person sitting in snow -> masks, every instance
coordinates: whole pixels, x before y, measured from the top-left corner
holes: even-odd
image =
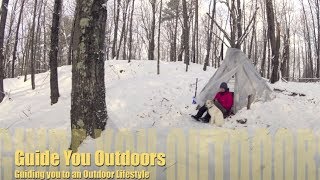
[[[223,82],[220,86],[220,91],[215,95],[214,99],[214,103],[217,108],[220,109],[224,116],[225,119],[228,115],[229,116],[231,109],[233,105],[233,95],[229,90],[227,83]],[[196,115],[192,115],[192,116],[195,120],[200,121],[207,123],[208,123],[211,117],[209,113],[206,111],[208,110],[206,106],[205,105],[201,107]],[[203,117],[202,117],[205,112],[207,112],[207,114]]]

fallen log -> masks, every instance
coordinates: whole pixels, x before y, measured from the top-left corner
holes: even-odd
[[[275,93],[276,92],[279,92],[289,96],[294,96],[292,97],[298,96],[302,96],[302,97],[306,96],[306,95],[302,93],[292,92],[285,89],[283,90],[284,89],[280,89],[274,88]]]

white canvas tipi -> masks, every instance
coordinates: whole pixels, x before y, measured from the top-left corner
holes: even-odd
[[[226,56],[223,62],[219,68],[200,93],[197,99],[197,103],[200,105],[204,104],[207,99],[213,99],[214,95],[219,91],[219,87],[222,82],[228,82],[234,77],[235,81],[234,88],[234,102],[233,111],[236,112],[243,108],[247,106],[248,102],[249,96],[251,96],[251,102],[258,101],[258,100],[263,101],[272,100],[271,96],[272,90],[265,81],[260,75],[246,55],[240,49],[229,48],[227,51]]]

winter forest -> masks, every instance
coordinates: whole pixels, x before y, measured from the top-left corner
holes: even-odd
[[[195,0],[113,0],[108,0],[103,4],[106,11],[105,53],[106,59],[115,59],[124,60],[143,59],[169,61],[182,61],[187,65],[191,63],[202,64],[205,71],[207,66],[218,67],[223,58],[224,50],[228,47],[234,47],[242,49],[249,57],[260,72],[262,76],[269,79],[277,74],[279,69],[282,78],[290,81],[307,80],[314,78],[319,78],[319,61],[320,31],[319,4],[318,0],[274,0],[205,0],[201,1]],[[3,0],[1,14],[1,50],[3,51],[1,59],[1,79],[14,77],[29,74],[36,74],[50,69],[50,47],[54,42],[49,41],[51,33],[57,33],[59,41],[56,46],[58,50],[57,59],[57,66],[70,65],[72,61],[74,39],[76,32],[74,21],[77,17],[75,1],[31,0],[19,0],[13,1]],[[58,13],[60,18],[59,25],[59,31],[52,31],[52,26],[55,20],[52,13]],[[273,82],[277,81],[278,77],[274,77]],[[55,4],[61,8],[55,9]]]
[[[123,66],[128,67],[134,76],[145,71],[147,75],[154,74],[159,76],[164,72],[173,74],[169,77],[179,77],[188,78],[187,83],[177,87],[179,79],[170,81],[163,80],[177,89],[185,87],[187,90],[173,93],[172,98],[184,93],[193,93],[195,86],[192,82],[200,75],[200,84],[213,75],[213,69],[218,69],[224,60],[228,48],[237,48],[245,53],[260,75],[272,85],[278,82],[316,82],[320,80],[320,7],[319,0],[163,0],[95,0],[91,1],[79,0],[2,0],[1,5],[0,36],[0,104],[6,97],[13,101],[11,89],[15,89],[16,82],[22,82],[28,97],[30,89],[51,99],[50,105],[57,105],[62,91],[62,102],[68,102],[66,107],[59,103],[59,108],[65,107],[59,113],[67,117],[71,112],[71,129],[87,129],[87,135],[95,137],[93,129],[104,129],[110,113],[105,110],[111,108],[111,114],[125,106],[126,96],[122,94],[116,99],[119,89],[129,88],[132,82],[121,83],[114,95],[110,81],[125,76],[126,71],[122,69],[115,70],[118,64],[125,62]],[[159,107],[165,106],[169,112],[154,113],[137,112],[139,118],[169,114],[175,104],[163,95]],[[145,62],[145,68],[140,70],[141,66],[129,65],[130,62]],[[182,105],[184,113],[178,112],[181,116],[190,113],[188,105]],[[131,90],[133,94],[136,88],[142,88],[146,85],[137,83]],[[70,66],[72,74],[59,74]],[[184,74],[175,74],[177,69],[182,67]],[[161,92],[165,94],[174,90],[169,88]],[[71,79],[68,83],[63,83],[64,77]],[[46,81],[50,85],[45,90],[43,85]],[[157,85],[150,81],[150,89]],[[72,87],[71,92],[67,91],[70,83]],[[9,107],[8,101],[1,107]],[[147,101],[155,102],[152,96]],[[106,91],[105,82],[110,85]],[[31,118],[23,112],[23,117]],[[143,104],[144,109],[151,107]],[[286,93],[286,88],[279,91]],[[113,97],[115,101],[107,101]],[[48,89],[50,94],[44,94]],[[173,103],[171,106],[164,103]],[[147,91],[143,88],[140,92]],[[114,102],[118,103],[119,107]]]

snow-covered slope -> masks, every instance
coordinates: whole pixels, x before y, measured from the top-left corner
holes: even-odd
[[[202,66],[193,64],[189,67],[189,72],[185,73],[185,65],[179,62],[175,63],[161,62],[161,75],[156,75],[156,62],[152,61],[134,61],[130,64],[125,61],[106,61],[106,85],[107,97],[106,99],[109,117],[108,123],[108,127],[113,128],[155,128],[178,127],[186,128],[215,127],[209,125],[196,122],[190,118],[190,114],[195,113],[195,105],[192,105],[192,98],[194,94],[196,78],[199,78],[198,93],[215,71],[211,68],[206,72],[202,72]],[[71,80],[71,66],[65,66],[58,69],[59,77],[59,87],[61,96],[58,104],[51,106],[50,102],[49,79],[49,72],[36,75],[36,90],[31,90],[30,77],[27,82],[23,82],[23,78],[7,79],[4,81],[5,85],[5,91],[10,93],[0,105],[0,128],[13,128],[17,127],[34,128],[42,127],[51,128],[69,128]],[[283,128],[305,128],[320,129],[320,114],[319,110],[320,96],[320,83],[286,83],[282,82],[271,86],[274,88],[285,89],[288,91],[307,94],[304,96],[289,96],[285,93],[275,93],[276,97],[273,101],[264,103],[258,102],[252,105],[251,110],[243,110],[233,117],[228,119],[224,127],[232,129],[242,127],[249,128],[266,127],[274,129]],[[235,120],[247,118],[249,122],[245,125],[237,124]]]

